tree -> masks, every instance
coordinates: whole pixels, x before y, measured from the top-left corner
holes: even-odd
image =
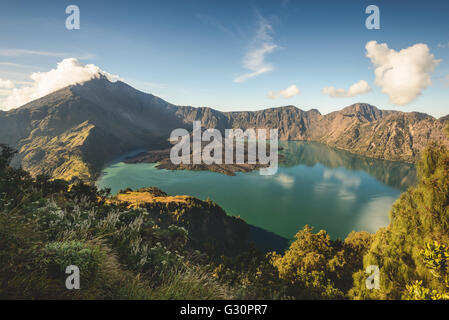
[[[372,241],[373,235],[366,232],[351,232],[344,242],[337,240],[332,241],[330,237],[323,229],[317,233],[312,233],[313,229],[307,225],[295,235],[296,239],[291,245],[284,255],[274,254],[272,257],[272,263],[279,271],[280,278],[294,283],[300,283],[306,281],[310,281],[309,277],[315,277],[316,280],[321,279],[317,282],[328,281],[336,288],[344,293],[348,291],[352,286],[352,274],[362,267],[362,257],[367,251]]]
[[[314,271],[323,272],[327,271],[327,263],[335,254],[330,237],[324,230],[322,230],[315,234],[310,226],[307,225],[295,235],[296,240],[293,242],[283,256],[277,255],[273,257],[273,264],[278,268],[280,277],[295,283],[302,271],[310,272]]]
[[[17,152],[17,151],[8,146],[4,144],[0,144],[1,151],[0,158],[0,171],[2,171],[6,169],[10,164],[14,156]]]

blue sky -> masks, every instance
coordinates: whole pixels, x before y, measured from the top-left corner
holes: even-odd
[[[10,1],[1,0],[0,8],[0,79],[12,81],[17,88],[29,85],[29,73],[48,71],[64,58],[74,57],[86,64],[95,64],[103,70],[119,76],[126,82],[139,89],[159,96],[175,104],[212,107],[223,111],[240,110],[253,110],[284,105],[294,105],[305,110],[316,108],[325,114],[356,102],[366,102],[384,109],[427,112],[437,117],[449,114],[449,1],[377,0],[373,1],[353,0],[306,1],[284,0],[250,1],[195,1],[191,0],[141,1]],[[376,84],[373,61],[367,57],[365,46],[370,41],[387,44],[389,49],[399,51],[420,43],[428,46],[427,66],[423,72],[432,81],[431,85],[423,78],[407,103],[399,105],[391,101],[391,96],[381,91],[399,87],[394,77],[380,85]],[[74,3],[80,8],[81,30],[67,30],[65,7]],[[366,8],[371,3],[380,8],[380,30],[369,30],[365,28]],[[366,81],[371,91],[353,96],[347,93],[348,88],[361,80]],[[341,95],[350,97],[332,97],[323,93],[323,88],[330,87],[346,89]],[[295,85],[294,95],[282,94],[282,90]],[[0,89],[0,100],[6,97],[9,89]],[[268,98],[269,91],[276,99]],[[255,71],[255,76],[244,78]]]

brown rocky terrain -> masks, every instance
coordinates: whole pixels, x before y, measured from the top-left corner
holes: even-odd
[[[207,108],[179,107],[177,113],[188,122],[198,120],[207,128],[213,127],[222,130],[226,128],[261,128],[270,129],[279,128],[279,140],[299,140],[316,141],[334,147],[370,157],[388,160],[414,162],[420,153],[430,141],[437,141],[449,146],[449,142],[444,132],[444,118],[439,120],[429,115],[415,112],[410,113],[380,110],[368,104],[358,103],[323,116],[315,109],[304,111],[292,106],[268,109],[252,112],[231,112],[223,113]]]

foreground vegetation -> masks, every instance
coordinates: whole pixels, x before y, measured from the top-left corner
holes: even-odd
[[[33,177],[23,170],[9,167],[15,151],[1,144],[0,167],[0,298],[7,299],[293,299],[447,299],[449,290],[449,151],[442,146],[432,145],[427,148],[418,167],[418,182],[398,199],[390,213],[391,224],[374,234],[353,231],[344,241],[331,239],[324,230],[315,233],[308,225],[298,232],[295,239],[284,253],[263,253],[248,242],[248,225],[241,219],[230,217],[215,203],[189,197],[169,196],[159,189],[124,190],[114,197],[108,192],[80,182],[71,185],[63,180],[52,180],[46,176]],[[65,270],[68,265],[78,265],[81,276],[81,290],[67,290],[65,286]],[[367,290],[365,282],[368,275],[364,272],[369,265],[378,265],[380,270],[380,289]]]

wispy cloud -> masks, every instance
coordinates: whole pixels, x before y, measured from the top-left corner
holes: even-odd
[[[438,44],[438,48],[442,48],[445,49],[445,48],[449,48],[449,42],[445,43],[440,43]]]
[[[0,66],[4,66],[17,67],[25,67],[25,65],[15,63],[7,62],[0,62]]]
[[[323,88],[322,90],[323,94],[330,96],[330,97],[341,98],[353,97],[359,95],[370,92],[372,90],[368,83],[364,80],[360,80],[359,82],[355,83],[348,88],[350,89],[346,90],[341,88],[338,89],[333,86]]]
[[[29,69],[40,69],[40,67],[31,65],[15,63],[11,62],[6,62],[0,61],[0,67],[4,67],[8,68],[8,67],[16,69],[18,68]]]
[[[248,51],[243,60],[243,67],[250,71],[235,78],[233,81],[237,83],[243,82],[249,79],[274,70],[274,66],[272,64],[265,62],[265,56],[270,53],[272,53],[275,49],[279,48],[273,41],[271,34],[273,33],[273,28],[266,18],[259,15],[259,26],[251,45],[251,49]]]
[[[53,52],[34,50],[23,49],[11,48],[8,48],[4,49],[0,49],[0,56],[4,56],[13,57],[27,55],[34,55],[52,57],[63,58],[70,57],[74,57],[81,60],[87,59],[91,59],[95,57],[95,55],[88,53],[84,53],[78,54],[58,52]]]

